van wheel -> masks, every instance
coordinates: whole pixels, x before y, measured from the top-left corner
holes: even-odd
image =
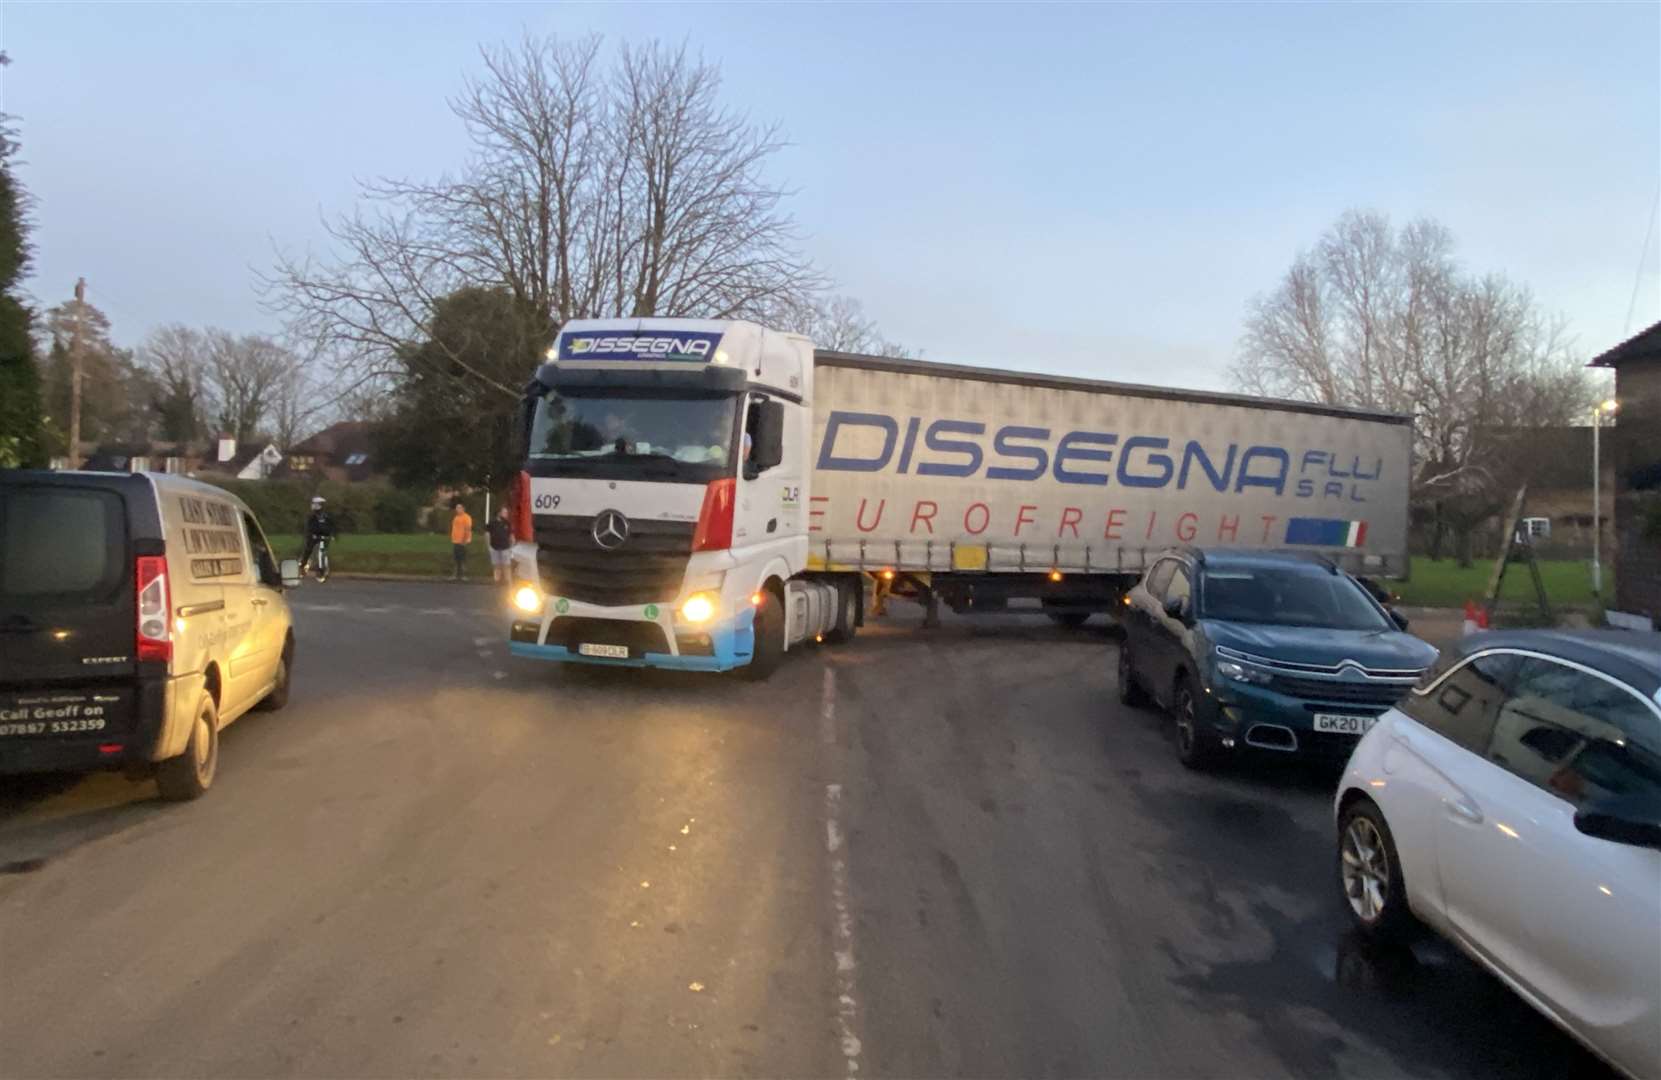
[[[763,598],[762,602],[756,609],[754,619],[754,644],[751,662],[741,670],[745,678],[755,682],[765,680],[777,669],[783,657],[784,616],[778,598],[772,591],[764,589],[761,594]]]
[[[288,701],[291,672],[291,648],[285,647],[277,668],[273,687],[257,707],[260,711],[276,711],[285,707]]]
[[[1211,768],[1216,756],[1215,736],[1210,733],[1205,713],[1205,705],[1199,698],[1192,679],[1187,674],[1180,675],[1173,696],[1173,714],[1175,721],[1175,740],[1179,761],[1188,769],[1203,770]]]
[[[199,798],[211,786],[217,769],[219,738],[216,707],[211,697],[204,693],[198,705],[185,751],[180,755],[160,762],[156,769],[156,779],[162,799],[172,801],[185,801]]]
[[[839,583],[837,587],[838,599],[838,612],[834,626],[826,635],[826,640],[833,644],[843,644],[851,641],[855,637],[857,630],[860,593],[848,585]]]

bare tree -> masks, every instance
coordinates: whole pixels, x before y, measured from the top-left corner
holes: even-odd
[[[251,440],[260,433],[269,418],[284,385],[295,377],[298,360],[291,351],[269,338],[257,335],[235,336],[224,330],[211,329],[205,332],[207,377],[212,390],[216,409],[215,418],[222,432],[233,435],[239,442]]]
[[[910,350],[883,337],[875,321],[867,317],[860,302],[848,296],[833,296],[826,298],[822,297],[783,306],[767,315],[767,321],[783,329],[809,337],[818,348],[841,352],[860,353],[894,357],[909,357]]]
[[[1349,211],[1309,251],[1299,254],[1276,290],[1252,300],[1233,373],[1236,384],[1253,393],[1402,412],[1415,416],[1415,498],[1433,519],[1437,546],[1444,527],[1452,530],[1466,559],[1473,530],[1501,509],[1507,494],[1499,489],[1505,433],[1521,428],[1570,424],[1583,415],[1593,395],[1591,383],[1575,359],[1563,323],[1546,318],[1529,292],[1499,275],[1474,278],[1459,270],[1450,231],[1433,220],[1418,220],[1397,231],[1381,214]]]
[[[207,337],[200,331],[178,324],[168,324],[153,330],[137,351],[136,362],[148,375],[154,388],[151,407],[157,417],[161,436],[166,439],[189,443],[201,436],[209,406]]]
[[[549,338],[568,319],[612,314],[735,317],[755,314],[812,295],[823,282],[796,249],[792,220],[780,208],[788,191],[766,180],[765,167],[782,144],[775,127],[760,126],[720,105],[718,68],[658,44],[623,50],[607,71],[598,39],[526,38],[516,45],[482,49],[483,75],[469,80],[449,106],[466,130],[473,151],[458,173],[427,181],[384,180],[365,185],[359,210],[327,225],[336,251],[322,259],[282,254],[263,284],[267,304],[285,316],[291,332],[323,344],[359,378],[394,375],[400,355],[430,339],[438,301],[466,287],[504,288],[547,316]],[[513,396],[519,392],[457,354],[443,357],[456,376]]]

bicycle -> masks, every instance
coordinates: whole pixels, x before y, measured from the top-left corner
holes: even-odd
[[[328,550],[330,539],[326,537],[320,537],[316,540],[312,555],[302,567],[302,572],[315,577],[319,584],[327,581],[330,568]]]

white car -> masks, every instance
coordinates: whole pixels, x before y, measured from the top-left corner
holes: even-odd
[[[1383,937],[1402,935],[1420,921],[1454,942],[1546,1016],[1620,1070],[1634,1077],[1661,1077],[1661,633],[1518,631],[1475,635],[1362,738],[1347,765],[1336,799],[1339,883],[1352,917],[1364,932]]]

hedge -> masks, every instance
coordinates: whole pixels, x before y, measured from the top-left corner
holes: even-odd
[[[314,494],[323,495],[341,533],[407,533],[419,531],[419,513],[428,501],[418,493],[378,483],[341,484],[328,481],[314,483],[289,480],[257,480],[207,479],[213,484],[231,492],[247,503],[268,533],[299,533],[310,510],[309,501]]]

